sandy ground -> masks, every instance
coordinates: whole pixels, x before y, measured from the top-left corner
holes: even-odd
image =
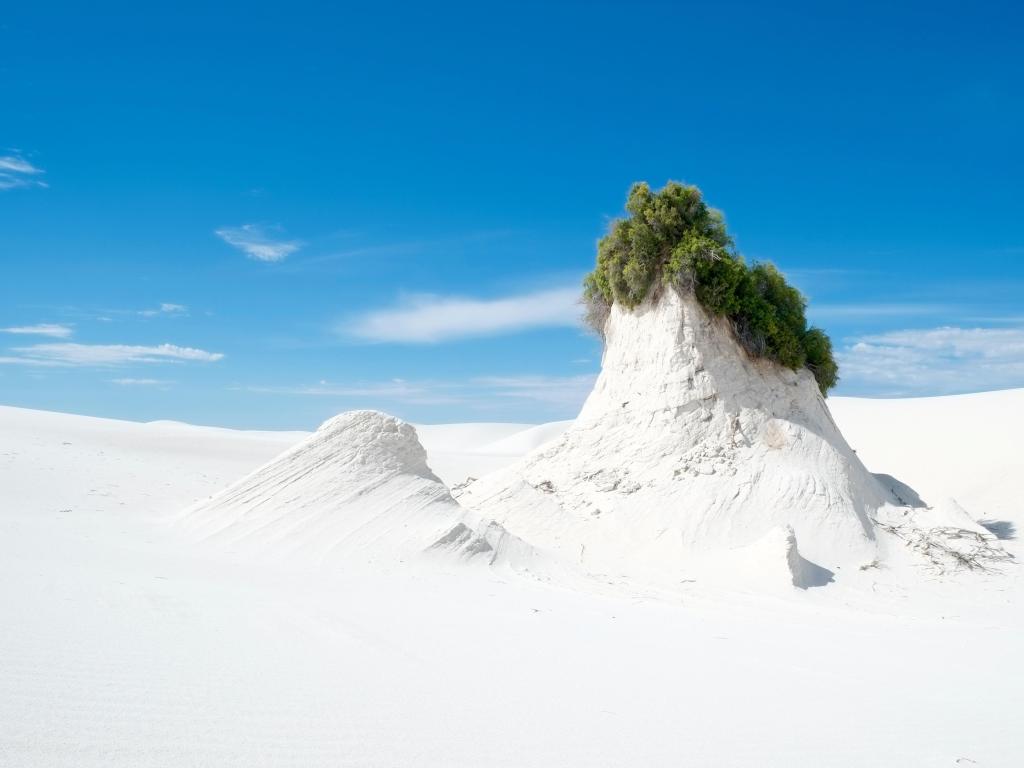
[[[235,559],[191,539],[172,523],[182,508],[224,487],[304,436],[300,433],[239,432],[169,423],[137,424],[0,407],[0,766],[885,766],[1017,766],[1024,751],[1024,685],[1018,655],[1024,622],[1018,565],[1001,573],[938,578],[923,573],[882,573],[869,589],[815,589],[784,595],[713,591],[695,583],[673,600],[570,589],[479,568],[413,567],[326,569]],[[929,500],[951,495],[978,517],[1024,524],[1020,490],[1024,459],[1016,444],[1024,430],[1024,390],[897,402],[835,398],[830,405],[847,438],[872,471],[893,474]],[[446,425],[419,429],[433,468],[449,483],[495,469],[558,432],[560,425]],[[1020,541],[1004,543],[1020,558]]]

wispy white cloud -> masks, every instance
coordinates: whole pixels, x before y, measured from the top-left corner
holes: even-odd
[[[94,316],[95,320],[103,322],[111,322],[137,318],[153,318],[162,317],[166,318],[185,317],[189,316],[189,307],[183,304],[166,302],[142,309],[130,308],[105,308],[97,311],[102,313]]]
[[[0,156],[0,172],[31,174],[42,173],[40,169],[36,168],[29,162],[19,156]]]
[[[26,335],[37,335],[58,338],[69,338],[73,333],[73,329],[66,325],[46,323],[33,325],[0,328],[0,332],[11,334]]]
[[[159,386],[167,384],[167,382],[163,380],[148,378],[116,378],[109,381],[120,386],[141,386],[145,387],[152,386]]]
[[[31,367],[63,367],[68,364],[52,360],[46,359],[37,359],[28,357],[8,356],[0,356],[0,365],[15,365]]]
[[[184,305],[173,303],[162,303],[156,308],[141,310],[137,311],[137,314],[144,317],[167,316],[183,316],[188,314],[188,308]]]
[[[381,403],[423,404],[454,404],[469,408],[500,407],[502,401],[512,399],[531,402],[569,412],[580,407],[592,388],[595,375],[554,376],[534,375],[516,376],[489,376],[455,380],[429,380],[413,381],[398,379],[342,384],[323,381],[309,385],[285,386],[255,386],[235,387],[246,391],[267,394],[339,398],[361,407],[374,407]]]
[[[435,383],[412,383],[400,378],[381,382],[359,382],[352,384],[337,384],[323,380],[313,385],[281,386],[277,387],[263,386],[255,386],[243,387],[248,391],[261,393],[329,397],[378,397],[402,400],[423,396],[439,386]]]
[[[544,327],[575,327],[580,325],[579,287],[573,286],[492,299],[479,299],[430,295],[409,296],[396,307],[368,312],[345,323],[339,330],[346,335],[373,342],[432,343],[464,338],[497,335]]]
[[[18,154],[0,156],[0,190],[30,187],[45,187],[49,186],[39,177],[45,172]]]
[[[856,339],[838,354],[843,387],[846,391],[892,396],[956,393],[1004,388],[1024,385],[1024,328],[980,328],[940,327],[920,330],[902,330],[864,336]]]
[[[215,234],[230,245],[240,250],[253,259],[266,262],[278,262],[302,248],[303,242],[295,240],[285,240],[275,236],[282,229],[278,226],[269,227],[257,224],[244,224],[237,227],[223,227],[215,230]]]
[[[113,366],[136,363],[184,362],[213,362],[221,360],[225,355],[199,349],[168,344],[152,346],[109,344],[49,343],[16,348],[12,350],[17,356],[0,358],[0,363],[43,366]]]
[[[595,373],[571,376],[551,376],[535,375],[492,377],[481,377],[474,379],[473,383],[482,387],[496,397],[517,398],[554,405],[580,407],[593,387],[596,377]]]

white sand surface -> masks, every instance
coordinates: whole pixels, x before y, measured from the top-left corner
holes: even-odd
[[[879,572],[876,578],[781,594],[689,584],[673,598],[584,589],[442,558],[414,565],[310,564],[233,555],[176,524],[182,510],[215,494],[306,437],[306,433],[243,432],[167,423],[139,424],[0,407],[0,766],[814,766],[1018,766],[1024,753],[1024,680],[1019,659],[1024,620],[1018,565],[997,573],[944,576]],[[887,401],[834,398],[829,403],[845,436],[869,470],[899,477],[928,501],[952,495],[974,516],[1024,524],[1020,487],[1024,464],[1017,442],[1024,431],[1024,389],[951,398]],[[420,428],[429,463],[449,462],[441,477],[448,482],[508,463],[565,426],[450,425]],[[1003,544],[1020,558],[1019,539]]]

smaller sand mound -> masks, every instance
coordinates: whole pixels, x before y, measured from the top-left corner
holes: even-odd
[[[826,586],[834,581],[835,573],[804,558],[799,550],[795,532],[791,526],[776,526],[752,543],[739,547],[706,552],[691,559],[694,575],[701,575],[696,580],[712,580],[716,585],[743,590],[755,589],[760,592],[783,592],[794,587],[805,590],[814,587]]]
[[[182,525],[201,537],[227,546],[233,551],[276,559],[295,559],[307,562],[395,562],[422,555],[511,566],[528,569],[538,562],[532,550],[497,524],[460,507],[426,463],[426,455],[411,424],[377,411],[353,411],[332,418],[305,440],[218,494],[194,506],[185,512]]]

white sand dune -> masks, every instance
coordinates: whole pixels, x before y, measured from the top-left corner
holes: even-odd
[[[416,425],[421,443],[429,447],[431,467],[449,487],[461,484],[470,478],[478,478],[502,468],[515,459],[559,435],[572,421],[538,425],[490,423],[483,424]]]
[[[1021,489],[1022,449],[1019,436],[1024,435],[1024,402],[1019,389],[975,394],[928,398],[881,400],[836,397],[829,399],[829,406],[848,440],[864,459],[872,471],[891,474],[918,491],[927,503],[935,503],[946,497],[953,497],[975,516],[989,519],[1020,518],[1024,510],[1024,494]]]
[[[696,578],[760,589],[820,586],[859,575],[865,567],[915,552],[926,556],[927,565],[949,570],[966,558],[1004,560],[1000,545],[957,504],[944,501],[938,510],[930,510],[895,482],[884,482],[868,471],[840,433],[809,370],[793,371],[746,355],[723,320],[709,316],[695,299],[668,288],[633,311],[613,305],[605,327],[606,341],[601,374],[577,419],[556,438],[507,468],[480,479],[456,493],[460,503],[504,525],[510,532],[586,571],[625,584],[644,583],[668,589]]]
[[[826,588],[771,594],[688,582],[671,601],[570,589],[442,557],[415,569],[303,564],[299,561],[224,554],[218,542],[201,542],[173,522],[179,511],[215,495],[308,436],[115,421],[0,407],[0,765],[7,766],[680,766],[1017,766],[1024,751],[1022,677],[1017,660],[1024,624],[1019,566],[953,576],[875,566]],[[1019,491],[1024,462],[1015,444],[1024,430],[1024,389],[960,397],[893,401],[830,399],[835,418],[867,469],[901,479],[929,503],[950,495],[972,514],[1019,526],[1024,522]],[[563,424],[544,428],[457,426],[420,428],[428,465],[455,448],[533,449],[537,437],[556,437]],[[784,537],[762,543],[770,564],[788,547]],[[479,471],[452,461],[449,478]],[[1001,542],[1019,558],[1020,540]]]
[[[541,560],[528,545],[509,535],[501,526],[457,505],[447,488],[428,467],[426,454],[412,425],[378,411],[352,411],[329,419],[313,434],[216,495],[186,510],[181,525],[200,537],[225,545],[229,551],[254,553],[261,561],[285,559],[312,566],[334,562],[390,565],[419,557],[442,554],[461,561],[479,560],[488,564],[537,569]]]

